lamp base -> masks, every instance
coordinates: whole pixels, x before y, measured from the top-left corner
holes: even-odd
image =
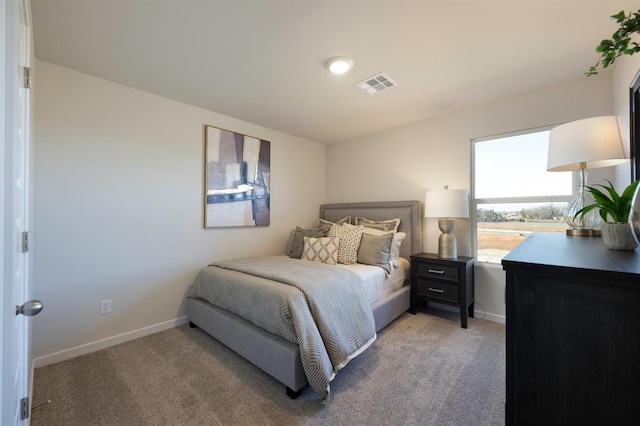
[[[579,179],[577,192],[573,199],[567,204],[563,214],[568,227],[566,231],[566,236],[582,236],[595,237],[600,236],[600,230],[594,229],[602,222],[597,208],[593,209],[583,214],[578,214],[585,206],[594,204],[595,202],[592,194],[585,189],[587,184],[587,177],[588,173],[586,167],[586,163],[581,163],[578,175]]]
[[[597,229],[585,229],[574,228],[570,229],[566,229],[566,235],[569,236],[577,236],[596,237],[600,237],[601,235],[601,231]]]
[[[453,259],[457,258],[457,242],[455,236],[452,232],[455,229],[456,221],[452,219],[438,219],[438,225],[442,233],[439,238],[438,245],[438,257],[445,259]]]

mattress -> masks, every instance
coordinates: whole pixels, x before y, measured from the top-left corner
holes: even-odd
[[[381,267],[362,264],[345,265],[342,263],[334,266],[348,269],[356,273],[367,294],[368,300],[371,305],[401,288],[409,278],[410,274],[410,262],[403,258],[398,258],[396,265],[391,274],[387,274]]]

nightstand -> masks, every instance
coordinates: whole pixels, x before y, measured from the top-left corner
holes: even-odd
[[[467,317],[474,317],[474,281],[473,268],[474,258],[460,256],[454,259],[440,259],[437,254],[421,253],[411,256],[411,296],[410,311],[413,315],[420,305],[432,301],[449,305],[460,306],[461,328],[467,328]]]

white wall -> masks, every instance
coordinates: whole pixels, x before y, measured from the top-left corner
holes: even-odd
[[[470,188],[470,139],[564,122],[591,116],[615,113],[625,119],[628,133],[628,86],[639,67],[640,56],[617,62],[615,71],[431,120],[411,124],[327,147],[322,145],[89,76],[42,61],[36,62],[34,180],[34,297],[45,301],[45,310],[34,319],[34,355],[39,366],[169,326],[184,317],[183,294],[201,266],[218,259],[281,252],[289,230],[296,224],[311,225],[322,202],[424,199],[425,191],[447,184],[454,188]],[[271,140],[273,198],[270,228],[202,229],[203,142],[204,123]],[[477,316],[500,321],[504,316],[503,292],[505,276],[500,266],[476,267]],[[439,232],[435,220],[424,221],[425,251],[436,252]],[[463,220],[456,231],[460,255],[471,255],[470,226]],[[99,316],[99,300],[113,299],[113,313]],[[628,181],[628,168],[615,178]]]
[[[613,114],[612,72],[607,72],[596,77],[580,78],[573,82],[444,116],[380,132],[364,137],[328,146],[326,156],[326,186],[327,202],[334,202],[413,199],[423,201],[426,190],[442,188],[446,183],[452,188],[470,188],[470,165],[471,139],[561,123],[587,117]],[[503,322],[505,313],[503,296],[504,274],[500,266],[476,266],[475,290],[478,315]],[[471,255],[471,237],[469,221],[459,221],[456,232],[459,255]],[[437,240],[440,233],[435,220],[424,221],[424,249],[429,252],[437,252]],[[374,100],[382,102],[384,94]]]
[[[308,226],[312,224],[325,197],[325,146],[130,88],[37,60],[35,119],[35,220],[33,232],[35,297],[43,301],[45,308],[34,320],[34,355],[38,365],[56,361],[168,326],[185,315],[183,304],[185,292],[200,268],[213,261],[228,258],[282,252],[290,229],[298,224]],[[203,160],[205,123],[271,141],[271,226],[258,228],[203,229]],[[103,299],[112,299],[112,314],[99,316],[99,302]]]

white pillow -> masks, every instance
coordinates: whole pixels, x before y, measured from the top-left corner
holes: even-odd
[[[316,262],[330,264],[334,265],[337,264],[340,237],[324,237],[320,238],[304,237],[304,247],[302,257],[302,259],[308,260]]]
[[[393,244],[391,256],[391,260],[394,267],[395,268],[399,267],[398,266],[399,251],[402,243],[406,237],[406,233],[402,232],[398,232],[395,234],[395,238]]]

